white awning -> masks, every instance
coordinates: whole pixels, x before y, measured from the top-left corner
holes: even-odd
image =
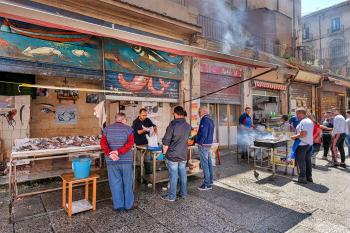
[[[5,0],[0,0],[0,16],[43,26],[57,28],[65,30],[69,30],[104,37],[113,38],[130,43],[180,55],[185,56],[189,56],[201,58],[245,66],[263,68],[278,68],[277,64],[268,63],[238,56],[225,54],[214,51],[192,46],[177,43],[159,39],[147,36],[107,27],[72,18],[25,6]]]

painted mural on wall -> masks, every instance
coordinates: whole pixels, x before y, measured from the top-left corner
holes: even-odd
[[[0,56],[13,58],[30,61],[48,63],[88,69],[101,70],[102,68],[102,56],[101,51],[98,47],[98,42],[93,40],[91,36],[74,32],[41,27],[16,21],[10,21],[0,17],[1,26],[0,35]]]
[[[145,97],[159,98],[163,98],[178,99],[179,97],[179,81],[160,78],[154,78],[146,76],[130,74],[126,73],[120,73],[108,72],[106,76],[106,89],[112,90],[127,91],[133,93],[134,96]]]
[[[56,65],[60,65],[65,67],[80,68],[92,70],[103,70],[101,43],[100,39],[89,35],[74,32],[42,27],[17,21],[9,20],[0,17],[0,57],[14,58],[21,60]],[[179,99],[179,80],[183,80],[183,57],[164,52],[130,44],[120,41],[106,38],[104,45],[104,52],[106,76],[106,89],[131,92],[133,96],[141,97],[164,98]]]
[[[160,51],[140,46],[129,44],[118,40],[106,39],[104,48],[105,52],[105,60],[106,70],[115,71],[123,73],[131,73],[143,75],[148,76],[168,78],[181,80],[183,77],[183,57]]]

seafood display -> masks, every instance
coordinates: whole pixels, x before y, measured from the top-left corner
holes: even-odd
[[[29,151],[49,149],[56,149],[72,147],[81,147],[99,145],[101,136],[68,136],[67,137],[63,137],[41,138],[28,138],[20,139],[16,140],[15,145],[13,148],[13,152],[25,151]]]

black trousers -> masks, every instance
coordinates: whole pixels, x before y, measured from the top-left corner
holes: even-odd
[[[323,156],[325,157],[329,156],[328,155],[329,150],[332,148],[332,138],[331,134],[323,134],[322,137],[324,152]]]
[[[341,156],[341,162],[344,163],[345,163],[345,155],[344,144],[346,136],[346,135],[344,132],[342,135],[341,133],[338,139],[335,143],[336,143],[336,146]],[[338,160],[337,159],[334,155],[334,161]],[[335,154],[336,154],[336,152],[332,153]]]
[[[301,145],[300,147],[299,145],[296,151],[296,157],[297,165],[299,168],[300,174],[299,172],[299,177],[302,178],[312,178],[312,165],[311,161],[312,151],[312,146],[306,145]]]

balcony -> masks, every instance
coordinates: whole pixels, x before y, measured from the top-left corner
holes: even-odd
[[[327,31],[328,35],[338,34],[339,33],[343,33],[344,31],[344,25],[340,25],[340,27],[338,28],[328,28]]]
[[[228,30],[228,25],[225,24],[225,23],[203,15],[199,15],[198,18],[197,24],[202,27],[202,36],[206,38],[207,39],[219,42],[223,42],[224,40],[225,32],[229,31]]]

